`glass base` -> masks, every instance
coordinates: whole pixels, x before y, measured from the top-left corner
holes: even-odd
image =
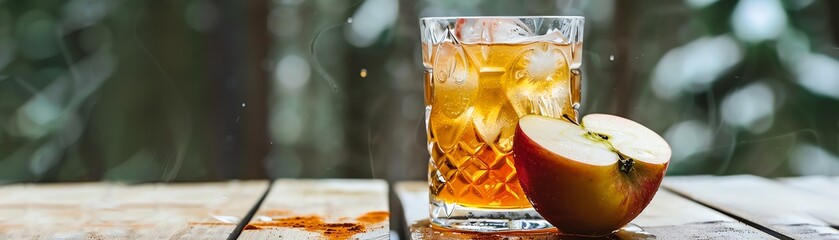
[[[432,199],[430,206],[430,220],[433,225],[445,228],[463,231],[486,232],[525,231],[535,231],[553,228],[554,227],[541,217],[533,208],[513,209],[493,209],[466,207],[455,203],[449,204]]]

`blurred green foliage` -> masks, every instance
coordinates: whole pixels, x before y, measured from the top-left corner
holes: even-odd
[[[428,156],[425,146],[418,18],[429,16],[486,15],[580,15],[586,17],[583,75],[583,113],[606,112],[633,118],[665,136],[675,153],[669,174],[752,174],[771,176],[839,173],[839,3],[825,0],[655,1],[467,1],[435,0],[413,1],[379,0],[353,1],[303,0],[246,1],[196,0],[174,1],[128,0],[14,1],[0,1],[0,181],[75,181],[104,179],[135,182],[152,181],[194,181],[235,178],[290,177],[374,177],[392,180],[425,178]]]

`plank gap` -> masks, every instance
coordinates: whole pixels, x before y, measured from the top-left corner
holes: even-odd
[[[263,202],[272,188],[274,184],[274,180],[269,180],[269,184],[263,194],[250,210],[246,214],[241,220],[230,234],[226,240],[237,240],[242,231],[244,227],[248,225],[250,221],[261,206]]]
[[[728,216],[747,225],[752,227],[779,239],[786,240],[794,240],[794,238],[788,236],[757,223],[751,221],[744,218],[731,213],[720,208],[715,207],[693,198],[681,192],[674,188],[669,187],[662,185],[661,187],[668,190],[672,193],[683,198],[690,200],[703,206]]]

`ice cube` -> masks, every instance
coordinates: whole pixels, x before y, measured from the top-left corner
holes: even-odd
[[[478,133],[482,139],[496,150],[503,152],[508,152],[512,150],[512,139],[519,117],[509,103],[495,106],[491,108],[476,109],[473,119],[473,123]]]
[[[531,37],[527,39],[530,42],[551,42],[563,44],[569,44],[570,42],[562,33],[562,32],[556,29],[549,29],[545,34]]]
[[[526,41],[527,38],[534,36],[532,32],[524,23],[517,19],[506,19],[504,20],[498,20],[494,21],[490,32],[490,36],[495,43],[513,43]]]
[[[432,83],[430,87],[431,93],[431,107],[429,123],[433,136],[443,150],[448,150],[453,148],[464,131],[470,124],[474,110],[472,107],[476,100],[478,92],[478,72],[474,65],[468,59],[461,45],[455,42],[445,42],[438,45],[432,57]]]
[[[524,23],[518,19],[494,18],[496,19],[478,19],[466,18],[464,19],[459,19],[456,24],[455,35],[462,43],[514,43],[526,41],[528,37],[533,35],[532,31]]]
[[[478,86],[478,72],[474,65],[468,59],[463,49],[459,44],[450,42],[445,42],[436,46],[436,51],[432,59],[432,70],[433,82],[431,87],[432,93],[432,104],[436,110],[442,111],[442,113],[451,118],[455,118],[459,116],[469,107],[473,104],[477,96]]]
[[[536,114],[558,118],[562,118],[563,113],[571,113],[570,71],[568,60],[558,44],[543,43],[534,48],[525,50],[513,63],[504,78],[506,96],[519,116],[527,114]]]
[[[459,116],[452,118],[445,115],[440,111],[432,107],[430,115],[429,127],[431,131],[432,136],[443,152],[451,151],[460,140],[465,131],[469,127],[474,114],[474,108],[469,108]]]

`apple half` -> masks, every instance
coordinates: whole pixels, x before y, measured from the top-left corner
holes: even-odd
[[[564,120],[535,115],[528,115],[520,118],[514,137],[513,152],[517,174],[525,194],[536,210],[562,233],[573,235],[598,236],[611,234],[631,221],[647,206],[660,186],[671,157],[671,149],[663,138],[651,130],[638,123],[621,117],[604,114],[591,114],[582,118],[580,125]]]

